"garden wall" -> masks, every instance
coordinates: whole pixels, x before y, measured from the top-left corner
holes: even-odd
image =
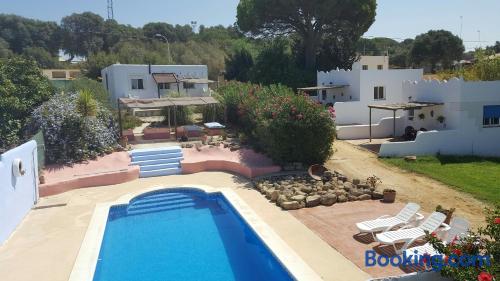
[[[36,141],[30,141],[22,145],[6,152],[0,156],[0,177],[1,181],[0,186],[0,244],[6,241],[15,229],[34,205],[38,198],[38,179],[37,146]],[[17,159],[21,159],[25,173],[16,177],[13,171],[13,162]]]
[[[364,139],[369,138],[369,125],[353,125],[351,126],[337,126],[337,138],[341,140]],[[393,125],[393,117],[388,117],[380,120],[380,123],[376,124],[372,124],[372,138],[383,138],[392,137],[394,129]],[[396,117],[396,135],[398,136],[404,134],[404,123],[402,117]]]

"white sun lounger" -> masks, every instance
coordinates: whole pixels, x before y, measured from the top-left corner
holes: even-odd
[[[380,233],[376,235],[376,239],[382,244],[393,245],[396,253],[400,254],[402,251],[397,249],[395,244],[401,242],[406,242],[402,249],[405,249],[415,241],[424,237],[426,231],[430,233],[437,231],[439,227],[443,225],[449,229],[449,226],[443,223],[446,217],[443,213],[433,212],[422,224],[416,227],[405,226],[400,229],[395,231],[391,231]]]
[[[419,204],[413,203],[409,203],[395,216],[385,215],[373,220],[365,221],[356,223],[358,230],[362,233],[371,233],[375,240],[375,232],[389,231],[397,227],[403,226],[409,224],[413,220],[420,220],[424,218],[421,214],[417,213],[420,208]]]
[[[443,243],[447,244],[451,243],[454,239],[466,236],[470,226],[469,222],[462,218],[456,217],[452,219],[450,225],[449,230],[443,234]],[[406,249],[402,249],[406,254],[408,256],[412,255],[412,261],[416,259],[419,256],[426,254],[432,256],[440,254],[437,250],[433,248],[431,244],[427,243],[426,244]]]

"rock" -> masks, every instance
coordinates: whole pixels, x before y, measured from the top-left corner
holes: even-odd
[[[351,183],[347,181],[343,183],[344,190],[349,191],[354,188],[354,185]]]
[[[307,193],[311,193],[313,191],[312,187],[308,186],[304,186],[306,185],[300,187],[300,191]]]
[[[343,195],[339,195],[337,198],[337,202],[341,203],[349,201],[348,200],[348,198],[346,196],[342,194]]]
[[[348,201],[358,201],[358,197],[350,194],[348,194],[347,198],[348,196]]]
[[[353,179],[352,182],[354,185],[359,185],[360,184],[360,180],[358,179]]]
[[[361,201],[364,200],[371,200],[371,195],[367,194],[364,194],[360,196],[359,195],[357,199]]]
[[[304,201],[306,197],[305,195],[296,195],[292,197],[291,196],[291,200],[299,202]]]
[[[276,202],[279,196],[279,192],[276,190],[275,190],[271,192],[269,199],[272,202]]]
[[[301,205],[296,201],[285,201],[287,202],[282,202],[280,206],[285,210],[296,210],[301,208]]]
[[[365,184],[357,184],[357,187],[361,189],[369,189],[370,188],[369,185]]]
[[[337,179],[343,182],[346,182],[348,179],[346,176],[340,175],[336,178],[339,178]]]
[[[382,197],[384,197],[382,192],[374,191],[373,191],[371,196],[373,200],[379,200],[384,198]]]
[[[417,160],[417,156],[406,156],[405,155],[404,160],[408,162],[413,162]]]
[[[277,202],[277,204],[281,206],[282,203],[287,201],[288,200],[286,196],[284,195],[279,195],[279,196],[276,202]]]
[[[335,174],[328,170],[324,172],[323,176],[330,179],[333,178],[334,175]]]
[[[337,196],[334,194],[328,193],[321,197],[321,205],[328,206],[330,206],[336,203],[337,201]]]
[[[317,195],[312,195],[314,196],[310,196],[306,197],[306,207],[313,207],[318,206],[321,202],[321,196]]]
[[[361,191],[363,190],[356,189],[352,189],[349,191],[350,195],[357,197],[362,195],[365,194]]]

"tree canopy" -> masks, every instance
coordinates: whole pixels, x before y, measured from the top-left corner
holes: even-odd
[[[424,34],[419,35],[416,37],[411,50],[411,55],[412,59],[416,64],[429,63],[431,66],[431,71],[434,72],[438,63],[442,64],[444,68],[450,68],[454,60],[460,60],[465,49],[462,40],[457,36],[448,31],[442,30],[432,30]]]
[[[376,6],[376,0],[337,1],[325,0],[302,0],[292,1],[270,0],[240,0],[237,10],[237,22],[241,30],[256,35],[269,35],[274,36],[296,34],[303,48],[305,67],[310,70],[316,70],[317,55],[321,52],[335,51],[339,49],[327,50],[319,50],[322,44],[326,38],[333,42],[356,42],[364,32],[365,33],[375,20]]]

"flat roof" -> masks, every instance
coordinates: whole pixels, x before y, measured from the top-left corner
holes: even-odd
[[[130,109],[135,109],[139,108],[144,109],[155,109],[173,106],[178,106],[201,105],[217,104],[219,103],[215,98],[211,97],[181,97],[177,98],[166,98],[144,99],[122,98],[119,99],[119,103]]]
[[[193,84],[206,84],[215,83],[215,81],[207,79],[201,78],[184,78],[186,79],[182,79],[179,81]]]
[[[381,109],[386,110],[401,110],[418,109],[435,106],[442,105],[445,103],[427,102],[422,102],[416,101],[414,102],[403,103],[383,104],[378,104],[368,105],[369,108]]]
[[[298,88],[298,90],[307,91],[321,90],[332,89],[344,88],[350,86],[348,85],[326,85],[324,86],[316,86],[312,87]]]

